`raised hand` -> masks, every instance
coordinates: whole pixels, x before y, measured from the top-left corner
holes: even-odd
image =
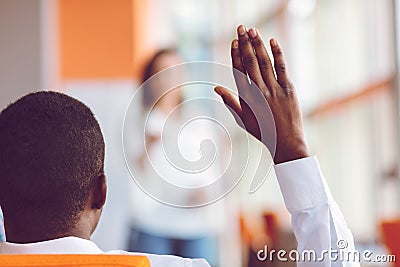
[[[239,102],[225,87],[216,87],[215,91],[220,95],[239,125],[267,146],[273,155],[275,164],[310,156],[304,136],[302,115],[294,86],[289,78],[282,49],[276,39],[270,39],[270,45],[274,60],[273,66],[263,41],[257,29],[253,28],[247,31],[245,25],[240,25],[237,30],[238,38],[233,40],[231,46],[231,54],[235,80],[239,94]],[[275,123],[271,123],[271,116],[271,113]],[[275,129],[270,129],[275,124]],[[275,145],[275,133],[276,135],[276,148]]]

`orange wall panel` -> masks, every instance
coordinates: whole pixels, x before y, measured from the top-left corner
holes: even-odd
[[[60,29],[59,33],[60,43],[60,67],[62,79],[125,78],[132,78],[134,74],[133,39],[133,9],[132,0],[59,0],[59,25]]]

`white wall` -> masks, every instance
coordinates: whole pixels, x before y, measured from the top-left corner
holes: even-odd
[[[78,99],[86,104],[91,108],[100,124],[105,140],[106,147],[105,170],[108,187],[108,192],[106,204],[101,217],[100,222],[92,238],[92,239],[102,250],[126,249],[127,239],[129,237],[130,215],[133,211],[129,210],[130,206],[129,188],[133,182],[126,166],[122,148],[122,131],[124,115],[135,89],[135,84],[131,81],[115,81],[72,81],[66,82],[61,86],[65,93]]]
[[[30,91],[41,88],[41,46],[40,23],[41,9],[39,0],[1,0],[0,3],[0,92],[0,107],[2,108],[20,96]]]

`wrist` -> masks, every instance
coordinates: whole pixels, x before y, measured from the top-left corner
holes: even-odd
[[[305,142],[301,142],[296,145],[288,147],[288,148],[280,150],[278,146],[274,157],[274,164],[278,164],[291,161],[296,160],[303,158],[310,157],[312,153],[310,153],[307,145]]]

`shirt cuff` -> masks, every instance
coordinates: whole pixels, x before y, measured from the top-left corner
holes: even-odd
[[[331,198],[331,194],[322,174],[316,157],[308,157],[279,164],[274,166],[275,171],[278,181],[286,206],[290,213],[294,213],[298,211],[310,209],[328,204]]]

